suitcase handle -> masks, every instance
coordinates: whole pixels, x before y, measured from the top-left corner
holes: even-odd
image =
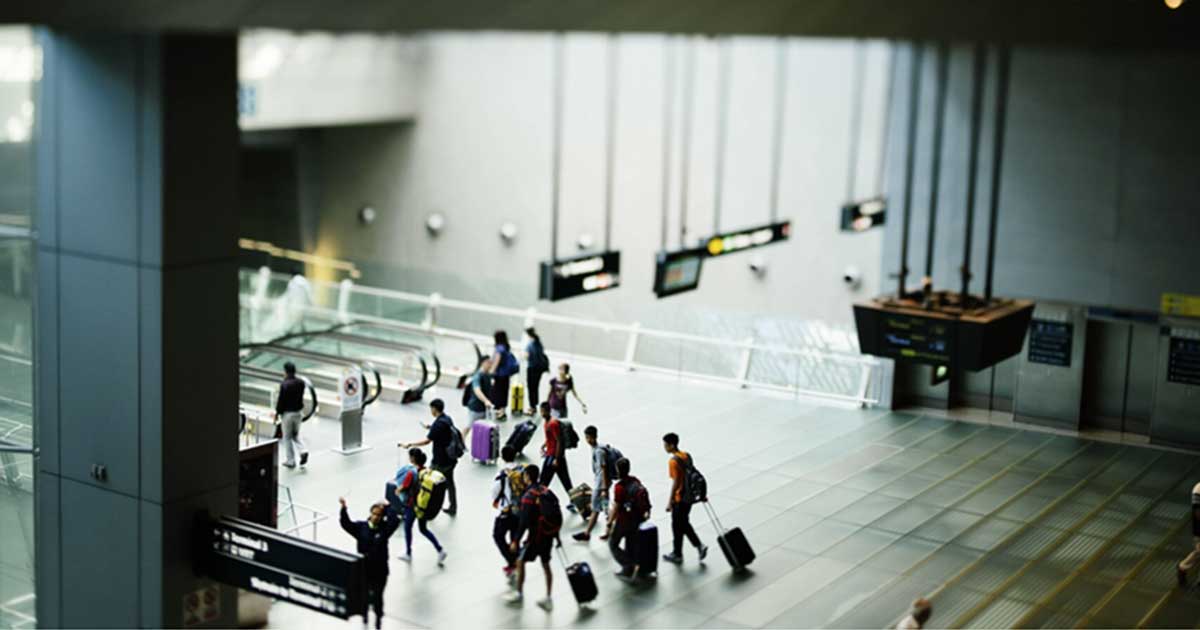
[[[566,569],[567,570],[569,562],[569,558],[561,541],[561,537],[556,535],[556,546],[558,553],[557,553],[565,573]]]
[[[714,508],[712,507],[710,502],[706,500],[707,501],[702,502],[711,522],[715,525],[718,535],[722,535],[724,533],[725,529],[720,521]]]

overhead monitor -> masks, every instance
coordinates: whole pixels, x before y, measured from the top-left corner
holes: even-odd
[[[672,252],[661,252],[657,255],[654,290],[657,297],[661,298],[697,289],[703,262],[707,252],[702,248],[691,249]]]
[[[704,251],[710,258],[747,250],[786,240],[790,237],[790,221],[784,221],[751,228],[714,235],[704,240]]]
[[[840,214],[840,230],[848,232],[862,232],[878,226],[882,226],[885,222],[887,201],[883,196],[863,200],[855,201],[842,206]]]
[[[585,255],[553,261],[545,261],[541,263],[539,275],[539,297],[546,300],[555,301],[615,288],[620,285],[620,253],[616,251],[608,251],[602,253]]]

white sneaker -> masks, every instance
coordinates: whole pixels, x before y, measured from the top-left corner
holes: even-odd
[[[406,553],[399,556],[397,557],[401,560],[405,562],[411,563],[412,559],[412,555],[410,553]]]
[[[553,607],[553,603],[551,597],[547,597],[538,601],[537,604],[539,607],[548,612],[552,611]]]
[[[446,552],[444,549],[440,551],[439,550],[437,558],[437,563],[439,566],[443,566],[448,554]]]
[[[509,604],[519,604],[523,602],[523,595],[520,591],[512,590],[505,597],[505,601]]]

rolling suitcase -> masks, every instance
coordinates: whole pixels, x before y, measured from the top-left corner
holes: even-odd
[[[481,463],[490,464],[495,462],[499,456],[499,429],[495,422],[481,420],[473,423],[471,430],[471,459]]]
[[[728,530],[724,529],[720,522],[715,510],[708,502],[704,502],[705,509],[718,534],[718,543],[727,560],[735,572],[740,572],[753,562],[756,556],[742,530],[738,527]]]
[[[649,577],[656,574],[659,555],[659,540],[657,527],[652,521],[648,520],[640,524],[637,531],[634,535],[633,546],[633,553],[634,563],[637,567],[637,577],[642,578]]]
[[[584,483],[576,486],[569,491],[569,499],[580,515],[586,518],[590,517],[592,489],[590,485]]]
[[[525,389],[523,383],[517,382],[511,385],[509,401],[510,412],[514,415],[522,415],[524,412]]]
[[[598,590],[595,579],[589,564],[585,562],[578,562],[568,565],[568,557],[559,540],[558,545],[560,560],[566,573],[572,591],[577,603],[581,606],[594,600],[598,594]]]
[[[514,449],[517,454],[520,454],[525,447],[529,444],[537,430],[537,426],[531,421],[525,421],[516,425],[506,444]]]

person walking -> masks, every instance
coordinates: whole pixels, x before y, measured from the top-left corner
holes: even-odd
[[[1177,565],[1177,579],[1180,587],[1187,587],[1187,573],[1200,562],[1200,482],[1192,488],[1191,501],[1191,513],[1193,541],[1193,550]]]
[[[425,470],[426,454],[420,448],[409,448],[409,463],[398,470],[393,481],[395,488],[394,495],[388,497],[393,506],[399,506],[398,512],[403,518],[405,542],[405,553],[398,558],[409,563],[412,559],[412,530],[415,522],[419,531],[433,546],[438,553],[438,565],[443,565],[447,555],[436,536],[429,530],[427,519],[416,517],[416,501],[420,488],[421,473]]]
[[[512,591],[506,599],[511,604],[520,604],[523,600],[523,591],[526,564],[533,560],[540,560],[545,577],[546,597],[536,603],[547,612],[553,609],[552,592],[553,577],[550,565],[550,556],[562,524],[563,517],[557,497],[545,485],[538,483],[539,471],[537,465],[528,465],[525,469],[525,481],[528,486],[520,501],[520,516],[514,540],[509,547],[516,556],[516,575]],[[527,535],[524,545],[518,542]]]
[[[468,412],[468,423],[473,426],[473,422],[486,419],[488,409],[494,408],[490,395],[493,385],[492,372],[495,366],[493,361],[490,357],[482,363],[480,367],[472,376],[467,386],[466,405]]]
[[[506,332],[500,329],[494,333],[494,352],[491,358],[493,363],[492,378],[493,382],[492,393],[490,397],[495,408],[498,420],[505,420],[509,399],[510,378],[520,372],[520,363],[512,352],[510,343]]]
[[[552,416],[561,419],[568,418],[567,394],[570,393],[579,402],[584,413],[588,413],[588,407],[580,397],[577,391],[574,379],[570,372],[570,366],[566,362],[559,365],[557,376],[549,381],[550,390],[547,401],[550,406]]]
[[[700,561],[704,561],[708,550],[707,546],[703,545],[690,522],[690,514],[692,506],[691,497],[686,496],[684,483],[688,468],[692,465],[691,456],[678,448],[679,436],[674,433],[668,433],[662,437],[664,450],[670,455],[669,464],[669,474],[673,484],[667,509],[671,514],[673,541],[672,552],[663,556],[665,561],[677,564],[682,563],[682,548],[684,537],[697,549]]]
[[[592,455],[592,468],[595,479],[592,495],[592,513],[588,518],[585,530],[574,535],[572,539],[582,542],[590,541],[590,535],[601,514],[608,515],[609,491],[613,479],[616,475],[616,462],[623,457],[620,451],[609,444],[600,445],[598,441],[598,428],[590,425],[584,429],[584,439],[593,450]],[[601,540],[607,540],[607,533],[601,536]]]
[[[501,450],[501,458],[505,463],[494,480],[492,491],[492,506],[500,511],[494,519],[493,532],[493,539],[506,563],[503,571],[511,584],[515,578],[516,560],[516,552],[511,549],[511,544],[517,540],[516,535],[519,523],[520,501],[527,487],[525,480],[525,466],[515,463],[517,453],[511,446],[505,445]]]
[[[544,442],[542,446],[543,464],[539,481],[541,485],[548,486],[556,475],[564,486],[564,490],[568,495],[573,487],[570,476],[568,463],[565,457],[566,445],[563,430],[564,425],[559,419],[552,416],[550,407],[548,403],[542,403],[539,408],[543,420]],[[573,510],[575,506],[568,504],[568,510]]]
[[[448,505],[444,512],[453,517],[457,511],[457,498],[454,472],[458,461],[466,452],[465,444],[471,429],[469,424],[464,432],[460,432],[455,426],[451,417],[444,413],[444,402],[440,399],[435,399],[430,402],[430,414],[435,418],[431,424],[426,425],[428,432],[425,439],[415,442],[397,444],[402,448],[411,448],[431,445],[432,457],[431,468],[446,476]]]
[[[651,506],[648,491],[639,479],[630,474],[630,461],[623,457],[616,461],[618,480],[613,489],[607,532],[609,549],[615,561],[621,568],[616,575],[619,579],[630,581],[637,578],[639,568],[634,562],[632,549],[633,537],[642,523],[649,519]]]
[[[280,431],[285,457],[283,465],[288,468],[296,468],[296,451],[299,450],[299,466],[307,465],[309,453],[300,436],[303,412],[303,402],[306,385],[304,381],[296,376],[296,366],[291,362],[285,362],[284,367],[285,377],[280,383],[275,412],[275,422],[281,424]]]
[[[532,416],[536,414],[540,403],[540,384],[543,377],[550,369],[550,364],[540,337],[532,326],[525,331],[529,339],[525,349],[526,367],[526,387],[528,391],[529,408],[527,415]]]
[[[371,506],[368,518],[364,521],[352,521],[349,516],[346,500],[339,496],[340,512],[339,520],[341,528],[356,539],[358,553],[364,557],[368,595],[368,604],[375,612],[375,629],[381,628],[383,615],[383,594],[389,576],[388,557],[388,540],[400,525],[399,517],[387,502],[379,502]],[[368,622],[364,611],[364,625]]]

